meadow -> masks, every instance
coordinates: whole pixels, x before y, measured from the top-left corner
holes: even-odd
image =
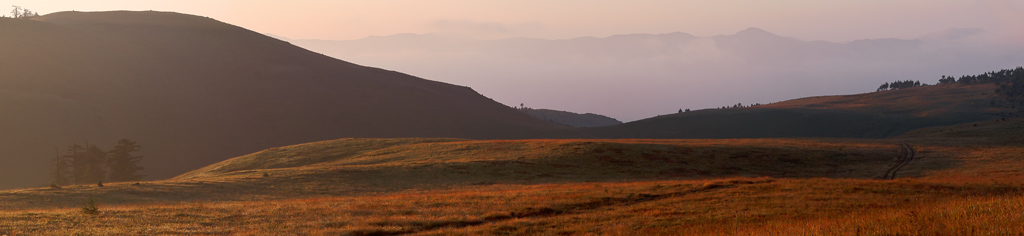
[[[10,235],[179,235],[709,235],[1010,235],[1024,233],[1024,146],[1019,144],[1016,129],[1023,127],[1020,119],[924,129],[891,139],[569,140],[354,139],[334,140],[269,149],[229,160],[167,180],[135,183],[108,183],[103,187],[85,185],[0,191],[0,233]],[[902,142],[916,149],[916,157],[891,180],[878,180],[893,163]],[[94,199],[99,210],[92,215],[81,210],[89,199]]]

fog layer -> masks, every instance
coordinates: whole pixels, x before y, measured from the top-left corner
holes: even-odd
[[[806,41],[778,35],[756,28],[750,28],[730,35],[700,37],[685,33],[617,35],[603,38],[586,37],[561,40],[514,38],[495,40],[479,40],[456,34],[405,34],[369,37],[357,40],[288,40],[299,46],[350,62],[399,71],[428,79],[468,86],[504,104],[602,114],[625,121],[630,121],[687,109],[712,108],[737,104],[768,103],[801,97],[871,92],[882,83],[897,80],[919,80],[932,85],[943,75],[973,74],[1024,65],[1024,47],[1007,41],[997,33],[975,28],[952,28],[909,39],[868,39],[846,42]]]

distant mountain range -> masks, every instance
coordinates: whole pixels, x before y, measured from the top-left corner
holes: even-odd
[[[404,34],[370,37],[354,40],[288,40],[298,46],[348,61],[394,69],[426,78],[470,86],[507,105],[525,103],[540,107],[559,107],[571,110],[586,110],[628,121],[674,112],[680,109],[699,109],[741,103],[747,104],[776,102],[792,98],[833,94],[849,94],[871,91],[884,82],[898,80],[918,80],[932,84],[942,75],[962,75],[1014,67],[1024,64],[1024,44],[1008,45],[990,41],[985,30],[974,28],[951,28],[912,39],[865,39],[845,42],[807,41],[778,35],[756,28],[749,28],[735,34],[703,37],[684,33],[615,35],[601,38],[587,37],[559,40],[516,38],[493,40],[478,40],[456,34]]]

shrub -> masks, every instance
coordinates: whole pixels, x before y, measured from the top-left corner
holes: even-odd
[[[85,202],[85,206],[81,207],[81,212],[85,214],[94,215],[99,213],[99,210],[93,197],[93,196],[90,195],[89,199]]]

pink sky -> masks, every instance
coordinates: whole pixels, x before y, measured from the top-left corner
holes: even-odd
[[[795,0],[729,0],[707,1],[685,0],[653,0],[641,1],[607,0],[512,1],[446,0],[431,1],[409,0],[351,0],[347,1],[319,0],[298,1],[232,0],[183,1],[179,0],[101,0],[89,1],[67,0],[0,0],[0,6],[18,5],[44,14],[60,11],[153,10],[178,12],[211,17],[263,33],[298,39],[355,39],[373,35],[388,35],[402,33],[456,32],[480,38],[524,37],[558,39],[585,36],[606,36],[616,34],[685,32],[700,36],[730,34],[749,27],[755,27],[804,40],[822,40],[839,42],[868,38],[913,38],[950,27],[983,28],[1024,42],[1024,1],[992,0],[867,0],[845,1]]]
[[[205,16],[262,33],[294,39],[344,40],[404,33],[458,33],[481,39],[520,37],[564,39],[588,36],[602,37],[619,34],[684,32],[699,36],[730,35],[753,26],[780,35],[807,41],[822,40],[841,43],[861,39],[895,38],[912,39],[952,28],[984,28],[983,41],[975,41],[970,55],[992,59],[988,61],[955,56],[944,65],[916,60],[859,65],[812,66],[801,64],[791,68],[744,68],[729,64],[680,70],[683,65],[662,66],[646,63],[632,65],[591,63],[568,67],[557,60],[548,65],[498,63],[492,68],[469,68],[457,63],[452,67],[435,55],[405,58],[391,55],[377,57],[347,53],[332,56],[355,63],[405,72],[428,79],[472,87],[483,94],[505,104],[525,103],[532,107],[598,113],[629,121],[686,108],[700,109],[737,103],[770,102],[808,96],[867,92],[886,81],[909,79],[933,83],[943,74],[957,75],[978,73],[1021,65],[1017,59],[998,59],[1002,48],[1022,48],[1024,44],[1024,0],[732,0],[651,0],[637,1],[615,0],[345,0],[270,1],[266,0],[89,0],[0,0],[0,6],[18,5],[43,14],[62,11],[157,10]],[[473,62],[503,59],[484,56]],[[685,86],[701,80],[702,87]],[[715,81],[716,86],[702,81]]]

